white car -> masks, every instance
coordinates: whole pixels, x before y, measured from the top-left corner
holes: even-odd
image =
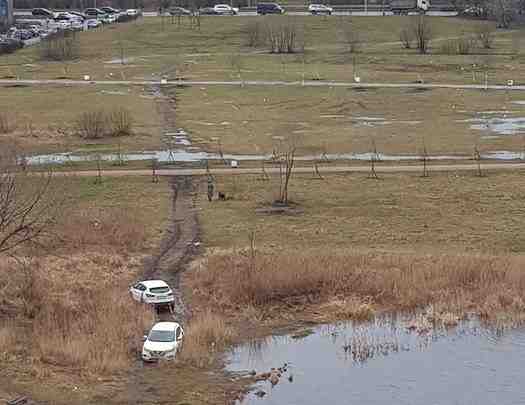
[[[182,328],[177,322],[159,322],[154,325],[148,335],[144,337],[144,342],[141,356],[144,361],[154,361],[164,359],[173,359],[180,347],[184,333]]]
[[[322,4],[310,4],[308,8],[308,11],[313,15],[325,14],[326,15],[331,15],[333,11],[333,8],[327,6]]]
[[[96,28],[102,25],[101,21],[100,21],[96,19],[88,19],[87,22],[87,26],[89,29],[94,28]]]
[[[71,28],[71,22],[66,20],[61,20],[56,22],[57,28],[61,30],[65,30]]]
[[[137,9],[127,9],[125,13],[127,14],[125,15],[132,16],[137,16],[139,13]]]
[[[213,7],[214,11],[218,14],[225,15],[237,15],[239,11],[239,9],[226,4],[218,4]]]
[[[174,302],[173,292],[167,283],[161,280],[145,280],[147,281],[142,281],[135,284],[130,287],[130,292],[132,296],[136,301],[155,305],[168,305]]]

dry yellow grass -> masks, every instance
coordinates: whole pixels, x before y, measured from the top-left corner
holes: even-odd
[[[180,358],[187,363],[197,367],[206,367],[213,363],[222,352],[233,340],[233,331],[226,323],[224,318],[208,309],[191,320],[185,332],[186,336]]]
[[[509,256],[457,255],[428,255],[373,253],[365,254],[356,252],[335,250],[331,253],[310,251],[306,253],[287,251],[274,254],[260,254],[255,260],[242,254],[216,255],[209,257],[207,265],[192,272],[191,287],[216,308],[220,308],[229,313],[235,313],[250,305],[263,311],[269,307],[291,307],[312,304],[324,304],[332,302],[334,297],[356,303],[364,302],[382,309],[409,310],[426,307],[431,304],[440,306],[440,313],[464,314],[468,311],[475,311],[483,318],[494,319],[506,313],[510,318],[524,315],[525,308],[523,304],[525,283],[524,258]],[[355,311],[355,306],[341,313],[342,318],[350,316],[361,318],[370,311],[367,306]],[[442,315],[443,322],[448,322],[449,315]],[[273,316],[283,315],[277,309]]]

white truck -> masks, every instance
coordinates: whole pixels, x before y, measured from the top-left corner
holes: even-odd
[[[390,9],[394,15],[407,15],[411,12],[425,13],[429,10],[430,6],[430,0],[392,0],[390,3]]]

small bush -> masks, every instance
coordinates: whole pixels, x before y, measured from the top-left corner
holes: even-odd
[[[121,107],[116,109],[109,113],[108,117],[110,130],[112,136],[123,136],[132,134],[133,122],[133,118],[129,110]]]
[[[51,35],[41,42],[40,48],[42,60],[63,61],[76,59],[79,55],[79,37],[75,31],[67,30],[63,30]]]
[[[15,125],[14,121],[12,117],[9,113],[5,112],[0,112],[0,134],[7,134],[15,130]]]
[[[80,136],[86,139],[95,139],[102,138],[107,132],[107,121],[104,112],[99,110],[100,111],[85,112],[80,115],[77,119],[76,124],[76,129]]]

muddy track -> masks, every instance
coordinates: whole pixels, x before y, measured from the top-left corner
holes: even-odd
[[[171,177],[169,181],[172,191],[172,205],[169,223],[157,254],[145,260],[144,264],[143,279],[150,279],[159,278],[167,282],[174,290],[175,301],[173,314],[166,312],[160,312],[158,316],[160,320],[174,319],[182,324],[187,320],[188,310],[184,302],[180,285],[181,274],[187,264],[196,253],[197,255],[199,236],[199,229],[194,201],[195,201],[196,190],[192,179],[188,177]]]

